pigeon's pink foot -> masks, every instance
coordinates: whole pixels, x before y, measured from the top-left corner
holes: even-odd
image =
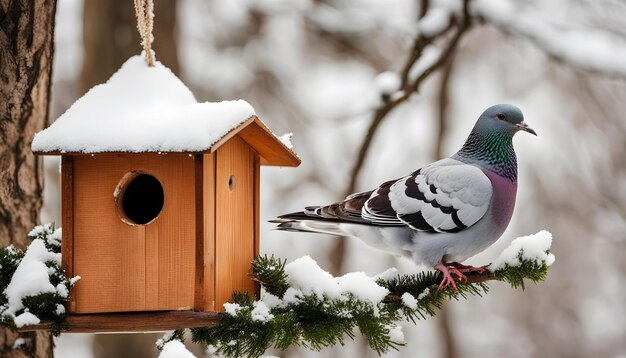
[[[433,267],[442,273],[444,277],[439,286],[438,289],[441,290],[448,286],[452,286],[453,292],[458,290],[454,279],[451,275],[456,275],[459,280],[467,280],[467,279],[460,270],[453,266],[448,266],[447,264],[439,263]]]
[[[481,266],[477,267],[469,265],[464,265],[460,263],[456,262],[450,262],[452,263],[448,263],[444,264],[449,267],[453,267],[457,269],[461,272],[466,274],[467,273],[476,273],[480,274],[484,273],[489,272],[488,267],[488,265]]]

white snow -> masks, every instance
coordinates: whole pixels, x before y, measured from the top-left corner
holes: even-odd
[[[283,296],[283,302],[286,304],[295,304],[299,303],[302,296],[303,296],[303,292],[298,289],[292,288],[294,287],[289,287]]]
[[[390,291],[376,284],[375,278],[369,277],[360,272],[350,273],[338,278],[333,277],[332,275],[320,268],[314,260],[309,256],[304,256],[293,261],[285,266],[285,271],[288,277],[287,280],[291,286],[306,295],[317,295],[321,300],[324,296],[333,299],[345,298],[347,294],[352,294],[357,298],[370,303],[374,306],[382,300]]]
[[[23,297],[49,292],[55,292],[56,288],[50,283],[48,267],[44,263],[48,261],[53,261],[60,265],[62,255],[50,252],[46,248],[42,239],[37,239],[32,241],[26,252],[24,257],[18,266],[9,284],[5,290],[8,300],[8,307],[4,313],[7,314],[14,314],[24,307],[22,301]]]
[[[617,74],[621,76],[626,76],[626,42],[615,35],[611,35],[608,31],[598,31],[590,28],[578,29],[558,24],[553,24],[532,14],[521,11],[509,0],[476,0],[471,3],[473,11],[504,31],[524,37],[530,40],[537,46],[554,57],[581,68],[596,72]]]
[[[174,330],[170,330],[165,332],[162,337],[156,340],[155,344],[157,348],[158,349],[162,350],[164,346],[167,342],[171,340],[175,332]]]
[[[51,226],[52,226],[49,222],[48,224],[44,224],[35,226],[27,235],[29,237],[36,237],[45,233],[49,231],[51,231]]]
[[[277,137],[287,148],[292,149],[293,147],[293,143],[292,145],[291,139],[293,135],[293,133],[289,132],[291,133],[286,133],[282,135]]]
[[[113,151],[132,152],[181,152],[206,150],[231,130],[256,113],[247,102],[240,100],[215,103],[206,102],[198,103],[191,92],[168,68],[157,62],[155,67],[148,67],[142,56],[133,56],[105,83],[94,87],[74,104],[48,128],[36,134],[32,144],[33,151],[47,152],[51,151],[92,153]]]
[[[164,345],[162,350],[158,358],[196,358],[196,356],[189,351],[181,341],[177,340],[173,340],[168,342]]]
[[[35,325],[40,323],[40,319],[36,316],[30,312],[26,311],[14,318],[14,322],[17,328],[20,328],[26,325]]]
[[[219,348],[213,345],[209,344],[207,347],[207,352],[210,354],[215,354],[213,353],[217,352],[218,349]]]
[[[397,73],[389,71],[381,73],[375,77],[374,82],[375,80],[375,85],[379,92],[386,95],[390,95],[399,90],[401,83],[400,77]]]
[[[73,277],[69,280],[71,285],[73,286],[75,283],[81,279],[81,276],[78,275]]]
[[[276,307],[280,307],[282,305],[283,301],[278,297],[264,290],[263,289],[261,296],[261,301],[263,301],[266,306],[271,309]]]
[[[242,308],[239,304],[233,303],[228,303],[228,302],[223,304],[224,310],[224,312],[232,316],[236,317],[238,313]]]
[[[493,262],[490,266],[490,270],[494,271],[499,269],[503,269],[507,265],[512,267],[516,267],[522,264],[519,257],[520,252],[522,259],[535,261],[538,265],[544,263],[549,267],[555,260],[555,256],[551,253],[545,253],[550,249],[552,240],[552,234],[545,229],[535,234],[516,238],[511,243]]]
[[[430,289],[429,288],[425,288],[423,292],[422,292],[418,295],[417,300],[421,300],[425,297],[430,293]]]
[[[385,327],[390,330],[389,331],[388,335],[391,341],[400,344],[404,344],[406,343],[405,339],[404,334],[400,325],[392,325]]]
[[[267,322],[268,321],[274,318],[274,317],[270,312],[270,308],[262,301],[256,301],[253,303],[254,307],[251,312],[251,316],[253,321]]]
[[[435,63],[439,58],[442,52],[442,50],[434,45],[430,45],[425,48],[421,57],[411,68],[409,72],[409,77],[411,81],[416,80],[424,71]]]
[[[350,272],[336,279],[342,293],[353,293],[359,300],[368,301],[374,305],[380,302],[389,292],[387,289],[376,284],[375,279],[366,275],[362,272]]]
[[[59,295],[64,298],[67,298],[69,294],[69,292],[67,288],[63,283],[59,283],[56,287],[56,290]]]
[[[407,292],[405,292],[401,297],[403,304],[408,307],[412,309],[416,309],[417,307],[417,300],[414,296]]]
[[[315,295],[322,300],[325,293],[329,298],[336,298],[340,296],[340,290],[334,277],[329,273],[321,269],[313,259],[308,255],[297,259],[285,266],[284,270],[287,275],[287,280],[291,287],[296,288],[306,295]]]
[[[381,279],[384,280],[390,280],[399,276],[400,272],[395,267],[392,267],[373,277],[377,280]]]
[[[62,229],[60,228],[54,229],[54,226],[51,222],[46,224],[38,225],[33,228],[27,235],[29,238],[34,239],[38,238],[45,240],[47,244],[52,246],[61,247],[62,233]]]
[[[48,236],[48,241],[56,246],[60,247],[61,246],[62,234],[62,228],[57,228],[52,234]]]
[[[424,17],[418,22],[418,29],[421,34],[428,38],[433,37],[444,31],[448,27],[450,23],[451,14],[445,8],[439,7],[435,7],[428,11]]]

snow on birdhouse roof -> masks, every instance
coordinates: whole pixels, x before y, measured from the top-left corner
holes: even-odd
[[[249,123],[252,116],[257,125],[265,127],[255,116],[255,110],[245,100],[225,101],[216,103],[204,102],[198,103],[192,93],[170,70],[157,61],[156,67],[148,67],[141,56],[133,56],[105,83],[94,87],[78,100],[48,128],[36,134],[32,144],[32,151],[44,154],[122,152],[199,152],[209,150],[213,145],[230,132],[245,122]],[[272,135],[272,140],[280,141]]]

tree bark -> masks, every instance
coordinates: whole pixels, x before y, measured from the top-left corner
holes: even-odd
[[[56,4],[56,0],[0,0],[0,245],[5,246],[12,244],[22,249],[27,243],[27,234],[39,221],[39,212],[42,205],[43,173],[42,160],[32,154],[30,147],[34,134],[44,128],[47,122],[49,102],[53,52],[54,50],[53,38]],[[9,358],[20,357],[52,357],[52,340],[49,332],[41,331],[24,334],[25,343],[17,349],[12,349],[18,334],[8,329],[0,329],[0,356]]]

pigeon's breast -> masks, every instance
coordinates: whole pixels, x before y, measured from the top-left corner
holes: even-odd
[[[517,181],[512,181],[493,172],[485,170],[483,170],[484,174],[488,177],[492,184],[493,192],[491,202],[490,213],[496,226],[496,231],[499,232],[498,237],[502,234],[508,225],[512,216],[515,204],[517,187]]]

